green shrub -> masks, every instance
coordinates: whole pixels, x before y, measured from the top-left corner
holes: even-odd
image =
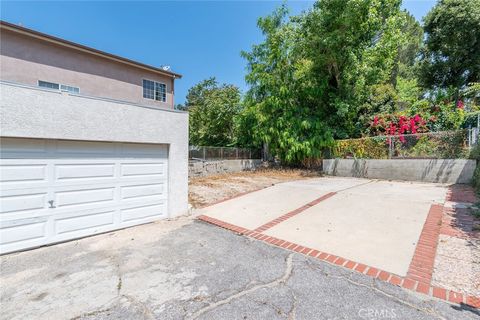
[[[434,133],[426,135],[396,137],[393,157],[410,158],[442,158],[447,159],[464,158],[468,158],[468,151],[466,139],[467,131],[457,131],[451,132]]]
[[[388,144],[385,137],[372,137],[370,138],[353,139],[345,140],[337,140],[333,149],[333,156],[336,158],[345,158],[352,157],[356,158],[377,159],[388,159]]]
[[[341,140],[336,141],[330,153],[327,157],[342,158],[386,159],[389,158],[390,145],[392,147],[391,152],[391,157],[396,158],[442,158],[446,159],[465,158],[469,156],[466,140],[467,133],[464,129],[463,131],[447,132],[412,135],[384,136],[369,137],[357,139]]]

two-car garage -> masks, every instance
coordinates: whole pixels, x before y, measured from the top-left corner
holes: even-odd
[[[146,107],[122,102],[62,93],[0,82],[1,95],[0,108],[0,254],[8,253],[146,223],[165,218],[173,218],[188,212],[188,114],[180,111]]]
[[[0,248],[3,253],[84,236],[152,221],[167,216],[168,186],[168,146],[160,144],[146,144],[34,139],[3,138],[1,143],[0,178],[1,184],[0,193]]]

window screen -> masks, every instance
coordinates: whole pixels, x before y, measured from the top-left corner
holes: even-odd
[[[143,97],[149,99],[154,99],[155,93],[155,89],[154,82],[149,80],[143,80]]]
[[[39,80],[38,83],[39,86],[42,87],[46,88],[59,90],[59,84],[50,82],[44,81]]]

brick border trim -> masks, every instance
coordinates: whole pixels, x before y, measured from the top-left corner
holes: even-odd
[[[330,192],[314,200],[299,208],[289,212],[269,222],[268,222],[254,230],[256,232],[263,232],[288,219],[298,214],[319,203],[324,200],[328,199],[336,194],[336,192]]]
[[[421,291],[426,291],[428,287],[431,283],[435,258],[439,237],[444,207],[438,204],[432,204],[430,209],[415,249],[414,255],[410,264],[407,274],[407,278],[417,281],[421,284]]]
[[[209,223],[223,228],[228,230],[233,231],[239,234],[245,234],[251,230],[241,227],[228,223],[222,221],[205,215],[201,215],[196,218],[198,219]]]

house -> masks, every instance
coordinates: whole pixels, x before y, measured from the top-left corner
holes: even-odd
[[[0,27],[0,254],[72,239],[176,216],[185,213],[188,207],[188,114],[174,109],[174,81],[182,76],[165,68],[151,66],[2,21]]]

